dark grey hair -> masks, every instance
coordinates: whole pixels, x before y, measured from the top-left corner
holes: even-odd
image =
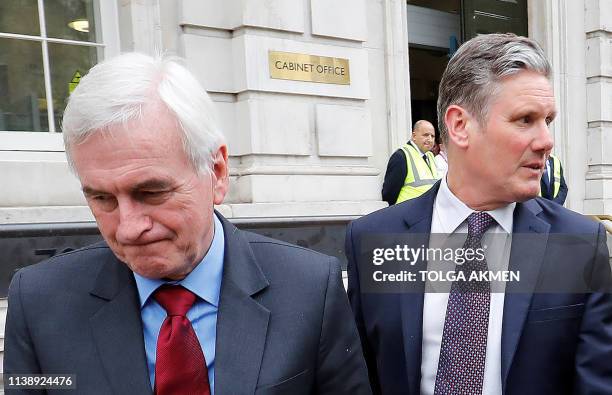
[[[509,33],[507,34],[496,34],[480,35],[468,41],[462,45],[450,60],[440,82],[437,106],[438,125],[441,138],[444,143],[448,143],[448,132],[444,120],[446,111],[450,105],[458,105],[464,108],[474,116],[482,126],[486,123],[488,112],[488,106],[497,93],[498,83],[504,78],[524,70],[534,71],[550,79],[551,69],[550,64],[546,58],[542,49],[538,43],[531,39]]]

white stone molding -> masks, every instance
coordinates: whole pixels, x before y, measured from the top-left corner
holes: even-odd
[[[159,0],[120,0],[118,3],[119,25],[122,52],[135,51],[146,53],[152,55],[161,52],[163,48],[162,39],[160,9],[160,5]]]
[[[353,40],[362,42],[367,40],[368,36],[366,17],[366,0],[311,0],[312,35],[325,36]]]
[[[612,69],[612,2],[605,0],[585,0],[585,30],[587,41],[585,53],[587,64],[586,71],[588,139],[588,155],[586,179],[586,191],[584,211],[587,214],[612,214]]]
[[[300,33],[304,32],[304,0],[181,0],[179,13],[180,23],[184,25],[204,26],[228,30],[235,30],[244,26],[256,27],[265,29]]]
[[[409,79],[408,36],[406,1],[396,0],[383,0],[384,17],[383,19],[384,41],[385,76],[387,107],[388,156],[407,141],[411,128],[410,83]]]
[[[557,106],[557,116],[551,127],[555,142],[554,152],[561,160],[564,170],[564,176],[569,190],[565,206],[579,212],[584,212],[586,188],[585,178],[588,155],[587,144],[587,98],[585,80],[586,61],[585,57],[586,39],[584,31],[584,0],[532,0],[528,2],[529,24],[529,35],[541,44],[552,66],[552,80]]]
[[[319,156],[352,157],[367,157],[372,156],[372,144],[371,123],[369,113],[367,109],[363,107],[329,104],[319,104],[315,105],[316,113],[315,121],[317,134],[318,152]]]

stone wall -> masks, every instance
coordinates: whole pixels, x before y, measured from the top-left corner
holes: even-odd
[[[585,0],[586,63],[586,77],[588,136],[588,170],[586,176],[586,194],[584,212],[590,214],[612,214],[612,3],[608,0]]]
[[[321,0],[232,1],[228,2],[189,0],[180,2],[175,21],[163,19],[164,45],[184,57],[213,98],[219,110],[221,123],[229,144],[232,184],[223,212],[230,217],[280,217],[360,215],[380,207],[380,184],[389,149],[385,85],[384,6],[383,1],[339,0],[331,3]],[[343,85],[274,79],[270,76],[268,51],[277,51],[349,59],[350,84]],[[160,4],[164,15],[164,7],[171,8],[174,3]]]

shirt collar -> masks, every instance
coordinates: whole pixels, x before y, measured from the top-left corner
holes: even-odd
[[[414,147],[416,149],[420,156],[423,156],[424,154],[420,149],[416,143],[411,139],[408,143]]]
[[[450,234],[454,232],[474,211],[466,205],[457,197],[452,192],[449,188],[445,177],[443,177],[441,183],[436,199],[435,204],[440,216],[443,220],[442,225],[444,229],[444,233]],[[515,201],[505,206],[486,212],[490,214],[506,233],[511,234],[513,225],[513,213],[516,206]]]
[[[213,215],[214,229],[214,235],[209,249],[204,257],[188,276],[179,281],[167,281],[159,279],[150,279],[135,273],[134,274],[139,295],[141,308],[145,305],[150,297],[157,288],[164,284],[174,284],[181,285],[195,294],[202,299],[218,308],[218,306],[223,267],[224,251],[224,233],[222,225],[216,215]]]

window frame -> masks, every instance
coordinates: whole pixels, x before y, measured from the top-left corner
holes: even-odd
[[[16,151],[63,152],[64,148],[61,134],[57,129],[53,120],[54,112],[52,96],[51,76],[49,62],[48,43],[56,43],[74,45],[98,48],[98,61],[120,54],[119,25],[117,5],[115,1],[94,0],[94,13],[95,25],[100,38],[99,42],[76,41],[68,39],[52,38],[47,37],[44,4],[44,0],[38,0],[38,8],[40,31],[38,36],[0,32],[0,38],[16,39],[41,42],[44,75],[45,95],[47,102],[47,115],[49,122],[49,132],[20,131],[0,130],[0,151]]]

